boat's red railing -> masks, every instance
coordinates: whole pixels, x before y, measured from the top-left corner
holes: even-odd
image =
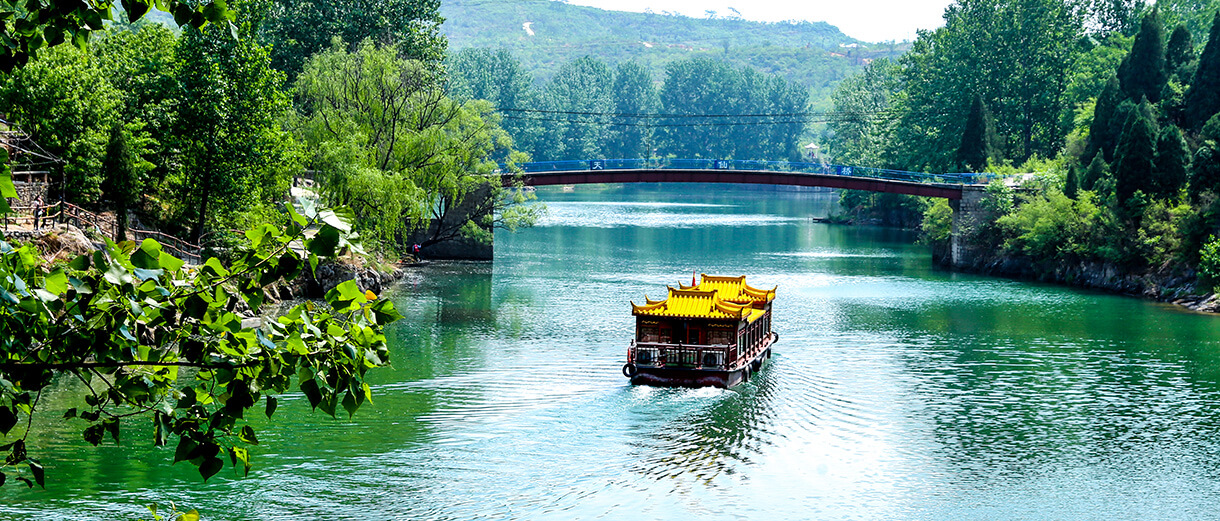
[[[771,335],[765,335],[762,340],[738,356],[736,346],[730,345],[702,345],[647,342],[634,342],[628,350],[628,362],[643,367],[676,367],[709,370],[735,370],[752,360],[770,345],[772,339]]]

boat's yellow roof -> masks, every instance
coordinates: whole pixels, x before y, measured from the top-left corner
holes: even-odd
[[[768,290],[751,287],[746,282],[746,276],[731,277],[702,274],[701,280],[697,286],[680,286],[681,289],[714,290],[718,292],[722,300],[739,304],[767,303],[775,299],[777,286]]]
[[[633,315],[685,319],[732,320],[745,320],[752,322],[765,314],[763,310],[753,308],[748,305],[726,301],[719,296],[720,291],[716,289],[706,290],[695,288],[677,289],[669,286],[666,300],[655,301],[646,297],[646,304],[641,306],[632,303]]]

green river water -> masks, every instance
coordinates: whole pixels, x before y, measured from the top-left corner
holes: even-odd
[[[393,368],[375,372],[375,401],[350,421],[311,413],[301,395],[284,396],[274,421],[256,420],[260,439],[250,477],[237,478],[228,467],[205,485],[188,465],[169,466],[174,450],[152,448],[145,424],[124,425],[124,445],[92,448],[52,412],[38,421],[29,446],[47,466],[47,490],[2,487],[0,520],[149,519],[144,504],[176,502],[215,520],[330,519],[618,519],[1171,520],[1220,519],[1220,319],[1156,303],[1065,288],[940,271],[911,232],[812,223],[837,208],[835,194],[750,191],[741,188],[677,186],[568,193],[542,192],[550,215],[534,229],[497,235],[495,263],[438,263],[413,272],[392,294],[407,318],[391,330]],[[690,280],[693,271],[747,277],[752,286],[779,286],[774,325],[781,338],[770,364],[748,383],[731,390],[633,388],[619,373],[634,326],[628,302],[663,296],[667,286]],[[53,407],[71,407],[68,392],[43,398]]]

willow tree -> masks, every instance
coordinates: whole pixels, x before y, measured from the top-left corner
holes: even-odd
[[[298,96],[309,111],[300,132],[311,153],[310,165],[320,172],[322,195],[328,202],[350,206],[355,212],[358,231],[388,251],[403,251],[408,236],[429,230],[424,246],[459,238],[488,241],[495,226],[512,228],[533,223],[537,208],[521,204],[527,197],[517,189],[508,194],[495,174],[501,163],[511,171],[524,156],[513,149],[511,137],[499,126],[490,103],[480,100],[459,101],[451,98],[432,80],[435,64],[401,58],[398,49],[366,40],[350,53],[342,43],[309,59],[296,83]],[[453,219],[461,207],[469,210],[473,219]]]

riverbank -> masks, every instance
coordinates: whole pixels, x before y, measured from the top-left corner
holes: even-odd
[[[1198,276],[1195,270],[1168,268],[1140,273],[1133,273],[1109,263],[1082,262],[1066,265],[1052,261],[1038,261],[1029,257],[1018,257],[999,255],[980,256],[966,266],[950,267],[942,256],[937,258],[937,265],[958,271],[1024,280],[1059,284],[1079,288],[1095,290],[1175,304],[1194,311],[1204,313],[1220,313],[1220,302],[1214,292],[1200,290]]]

